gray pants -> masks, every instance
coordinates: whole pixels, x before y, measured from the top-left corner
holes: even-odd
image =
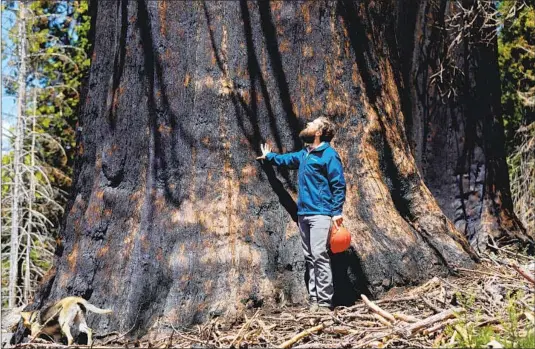
[[[323,215],[312,215],[310,216],[298,216],[298,222],[302,239],[302,245],[306,262],[309,272],[309,280],[308,289],[311,302],[317,302],[323,306],[332,306],[333,289],[332,274],[330,260],[328,252],[328,244],[329,232],[331,224],[331,217]]]

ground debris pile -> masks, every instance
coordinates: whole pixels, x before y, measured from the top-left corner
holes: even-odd
[[[533,330],[535,323],[535,257],[517,254],[502,247],[497,255],[492,253],[483,256],[482,263],[474,270],[457,268],[458,276],[446,278],[435,277],[423,285],[410,289],[392,290],[381,300],[371,301],[362,295],[362,301],[350,307],[339,307],[330,313],[311,313],[304,307],[282,307],[278,309],[250,309],[240,321],[230,324],[222,318],[216,318],[202,325],[187,329],[176,328],[169,324],[160,324],[159,328],[138,341],[126,341],[125,336],[119,334],[102,342],[100,347],[154,347],[158,348],[195,347],[232,347],[236,348],[259,347],[302,348],[379,347],[473,347],[490,345],[494,347],[535,347]],[[40,347],[47,344],[27,343],[18,347]]]

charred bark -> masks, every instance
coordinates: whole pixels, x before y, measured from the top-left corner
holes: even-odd
[[[94,316],[90,325],[98,331],[119,330],[141,335],[156,321],[187,325],[213,316],[237,314],[244,306],[258,306],[282,301],[299,302],[305,301],[304,264],[295,220],[296,172],[273,169],[254,161],[262,142],[270,141],[279,152],[297,151],[301,146],[297,135],[303,123],[325,113],[341,126],[333,143],[344,163],[349,190],[344,210],[346,225],[353,234],[352,249],[333,258],[336,303],[351,304],[362,292],[376,297],[391,287],[416,284],[435,275],[448,275],[458,266],[471,267],[476,259],[466,240],[447,219],[423,181],[408,143],[402,106],[404,82],[395,34],[403,11],[398,0],[361,2],[184,2],[180,1],[160,2],[138,0],[94,3],[95,40],[92,65],[81,113],[79,150],[73,196],[62,231],[63,243],[57,261],[57,270],[44,299],[55,300],[68,295],[82,295],[98,306],[114,308],[112,317]],[[414,24],[403,29],[412,36]]]

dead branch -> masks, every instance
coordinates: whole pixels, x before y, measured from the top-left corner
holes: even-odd
[[[421,320],[419,318],[410,315],[406,315],[401,313],[393,313],[393,315],[395,318],[408,323],[417,322]]]
[[[420,299],[430,308],[432,309],[434,313],[440,313],[442,310],[431,303],[425,296],[421,295],[420,294]]]
[[[522,276],[527,280],[533,284],[535,285],[535,278],[526,272],[515,264],[511,264],[512,268],[514,269]]]
[[[277,347],[279,348],[287,348],[291,346],[301,339],[315,332],[317,332],[323,329],[325,324],[321,324],[316,326],[309,329],[303,331],[294,336],[290,339],[284,342]]]
[[[424,335],[427,335],[435,332],[444,328],[449,325],[456,323],[459,320],[455,319],[449,319],[447,320],[439,323],[433,326],[423,330]]]
[[[406,328],[412,335],[427,327],[437,322],[445,320],[457,316],[457,314],[465,313],[465,309],[460,307],[450,309],[442,312],[429,317],[416,323],[412,324]]]
[[[392,326],[392,323],[390,322],[385,318],[377,313],[374,313],[373,315],[375,319],[385,326],[390,327]]]
[[[395,317],[391,314],[375,304],[368,299],[365,295],[361,294],[361,298],[368,307],[369,308],[374,312],[392,323],[396,322]]]

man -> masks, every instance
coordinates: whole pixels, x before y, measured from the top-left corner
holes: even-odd
[[[256,158],[269,161],[278,166],[285,166],[294,169],[298,168],[298,223],[300,231],[305,259],[309,272],[309,280],[308,287],[311,312],[328,311],[332,306],[333,289],[332,274],[328,249],[328,241],[331,224],[339,225],[343,222],[342,213],[345,196],[346,187],[341,160],[338,154],[330,145],[335,132],[335,126],[325,117],[320,117],[308,123],[305,129],[300,132],[299,136],[305,145],[304,149],[295,153],[279,154],[271,152],[271,147],[267,144],[261,145],[262,156]]]

